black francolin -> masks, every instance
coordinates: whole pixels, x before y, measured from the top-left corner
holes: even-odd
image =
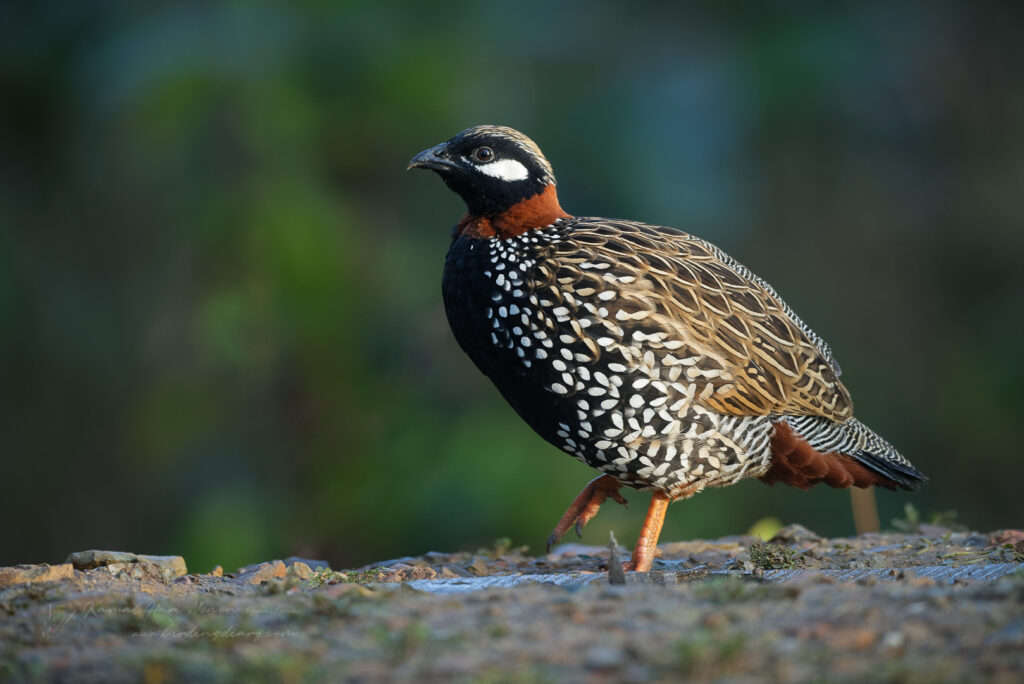
[[[524,420],[546,440],[602,473],[576,497],[548,540],[549,547],[575,523],[578,533],[607,497],[625,503],[618,491],[622,485],[653,492],[651,504],[628,569],[649,571],[668,502],[751,477],[806,488],[816,484],[914,489],[926,478],[884,440],[854,418],[851,400],[829,346],[794,313],[769,284],[708,242],[678,230],[629,221],[569,216],[559,205],[551,166],[530,138],[508,127],[477,126],[415,156],[408,166],[432,169],[465,201],[468,211],[456,227],[444,269],[443,294],[447,316],[458,343]]]

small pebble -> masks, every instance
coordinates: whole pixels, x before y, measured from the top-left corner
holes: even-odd
[[[623,650],[617,646],[599,645],[589,648],[584,655],[583,661],[585,666],[592,669],[603,669],[615,667],[621,664],[625,661],[625,654]]]

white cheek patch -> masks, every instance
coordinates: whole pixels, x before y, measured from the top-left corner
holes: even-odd
[[[515,181],[524,180],[529,177],[529,173],[526,167],[521,163],[513,159],[504,159],[486,164],[477,166],[478,170],[487,175],[506,181]]]

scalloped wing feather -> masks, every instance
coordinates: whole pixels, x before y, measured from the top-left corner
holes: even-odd
[[[664,382],[707,408],[729,415],[816,415],[843,422],[854,415],[850,395],[838,378],[838,368],[827,345],[803,323],[768,284],[708,242],[678,230],[626,221],[580,218],[549,255],[551,289],[581,297],[594,324],[586,330],[595,341],[609,335],[620,342],[616,346],[629,363],[668,369]]]

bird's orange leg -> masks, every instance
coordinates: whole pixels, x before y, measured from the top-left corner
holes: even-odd
[[[571,526],[575,525],[577,535],[581,536],[582,529],[597,513],[601,505],[609,496],[616,502],[628,507],[628,503],[618,490],[623,486],[619,482],[609,475],[602,475],[590,482],[572,502],[554,529],[547,541],[547,551],[549,552],[554,544],[558,542]]]
[[[668,505],[671,500],[668,495],[661,492],[653,492],[651,501],[648,511],[630,561],[624,565],[624,570],[646,572],[651,569],[652,562],[657,553],[657,543],[665,518]]]

